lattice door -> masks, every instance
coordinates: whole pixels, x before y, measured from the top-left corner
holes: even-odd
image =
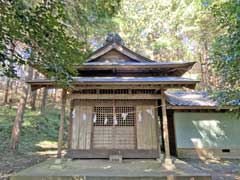
[[[96,149],[134,149],[136,146],[136,142],[135,123],[136,119],[135,114],[135,109],[137,109],[133,106],[119,106],[115,107],[116,119],[115,121],[113,113],[114,111],[113,107],[107,106],[108,107],[97,106],[93,108],[96,115],[96,121],[93,125],[94,129],[93,136],[93,148]],[[123,117],[122,113],[127,113],[127,114],[126,118]]]

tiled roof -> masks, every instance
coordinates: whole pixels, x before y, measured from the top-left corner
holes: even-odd
[[[166,93],[167,97],[167,100],[170,105],[177,106],[202,106],[215,107],[219,105],[217,102],[211,99],[207,92],[195,92],[197,91],[192,92],[176,91],[175,92],[171,91],[167,91]]]
[[[143,82],[152,83],[157,82],[161,83],[161,82],[165,83],[167,82],[171,83],[174,82],[178,83],[176,82],[182,83],[180,82],[192,83],[194,84],[198,82],[198,81],[192,79],[180,77],[73,77],[72,80],[73,83],[114,83],[120,83],[125,82],[123,83],[140,82],[140,83]],[[50,83],[55,82],[55,80],[47,79],[37,79],[35,80],[31,80],[27,82],[29,83]]]

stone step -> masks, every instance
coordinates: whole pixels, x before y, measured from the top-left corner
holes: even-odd
[[[211,177],[209,176],[144,176],[146,177],[140,176],[129,177],[125,176],[117,176],[119,177],[113,176],[105,176],[101,177],[89,176],[44,176],[13,176],[9,179],[12,180],[211,180]]]

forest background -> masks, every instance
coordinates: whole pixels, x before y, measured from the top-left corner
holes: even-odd
[[[44,156],[56,148],[57,133],[59,118],[59,106],[61,90],[48,90],[44,88],[33,92],[24,81],[41,77],[56,78],[62,86],[69,87],[68,81],[76,73],[71,64],[75,63],[82,64],[91,52],[103,45],[107,34],[112,32],[120,35],[126,46],[140,54],[159,62],[165,62],[196,61],[194,68],[184,76],[200,80],[196,90],[207,91],[223,105],[240,105],[240,88],[239,84],[240,68],[240,0],[234,0],[114,0],[109,1],[101,0],[18,0],[14,1],[2,0],[0,4],[0,88],[0,99],[1,103],[0,114],[0,157],[5,161],[9,162],[9,167],[5,164],[0,165],[5,170],[3,174],[9,174],[7,169],[17,170],[11,166],[17,165],[16,160],[24,155],[34,157],[31,153],[45,151]],[[7,159],[6,153],[14,153],[13,160]]]

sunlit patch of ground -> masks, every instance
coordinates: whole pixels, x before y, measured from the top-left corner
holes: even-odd
[[[42,141],[36,144],[36,146],[40,147],[41,149],[41,151],[34,152],[36,153],[34,154],[41,155],[48,155],[50,157],[56,157],[57,151],[57,142],[55,141],[48,141],[44,140],[46,141]],[[62,150],[62,154],[65,155],[66,153],[66,151],[64,150]]]
[[[43,141],[42,141],[36,144],[36,146],[38,146],[44,149],[56,149],[57,147],[57,142],[55,141],[49,141],[45,140]]]
[[[200,160],[186,159],[182,159],[193,166],[206,172],[212,175],[212,179],[215,180],[240,180],[240,160]]]

